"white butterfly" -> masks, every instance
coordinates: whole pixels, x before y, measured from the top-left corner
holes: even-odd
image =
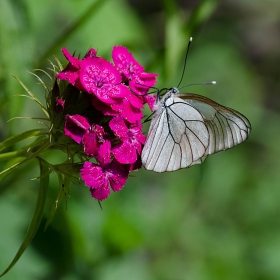
[[[152,170],[157,172],[174,171],[183,168],[202,163],[208,155],[224,150],[228,149],[239,144],[247,139],[251,129],[250,121],[240,113],[230,108],[221,105],[205,97],[194,94],[179,94],[178,88],[172,88],[160,99],[158,98],[154,107],[154,111],[146,142],[141,155],[143,164],[147,170]]]

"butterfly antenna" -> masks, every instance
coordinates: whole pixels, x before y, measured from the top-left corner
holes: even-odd
[[[205,82],[197,83],[193,83],[185,85],[177,89],[180,89],[191,86],[196,85],[212,85],[216,84],[216,81],[211,81],[209,82]]]
[[[187,48],[186,55],[185,57],[183,70],[181,78],[179,83],[177,87],[178,89],[183,79],[185,71],[187,58],[188,56],[188,54],[191,42],[192,42],[192,37],[190,37]]]

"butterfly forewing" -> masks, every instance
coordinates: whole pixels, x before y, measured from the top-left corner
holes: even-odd
[[[192,163],[202,157],[205,153],[209,143],[209,137],[206,125],[204,123],[202,115],[194,108],[181,99],[180,99],[173,96],[162,102],[162,106],[155,113],[152,120],[146,142],[142,154],[142,161],[147,170],[153,170],[158,172],[171,171],[190,166]]]
[[[146,169],[158,172],[173,171],[197,164],[202,163],[207,156],[222,150],[225,150],[239,144],[247,139],[251,129],[250,123],[246,117],[234,110],[223,106],[205,97],[194,94],[172,94],[169,91],[159,102],[155,107],[156,109],[149,130],[146,143],[142,152],[142,161]]]

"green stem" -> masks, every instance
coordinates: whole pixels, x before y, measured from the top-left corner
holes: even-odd
[[[24,252],[34,237],[37,232],[41,222],[43,215],[47,196],[47,192],[49,184],[49,166],[40,160],[40,158],[37,158],[39,162],[40,170],[40,186],[39,190],[35,209],[29,227],[22,243],[19,249],[14,258],[10,264],[7,268],[0,276],[1,277],[7,273],[16,263]]]

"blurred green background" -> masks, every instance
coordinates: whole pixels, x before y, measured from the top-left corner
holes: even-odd
[[[122,192],[112,194],[102,203],[103,211],[83,184],[71,185],[67,205],[63,200],[53,221],[45,233],[42,226],[30,246],[12,270],[2,279],[98,279],[102,280],[121,279],[205,280],[220,279],[244,279],[265,280],[280,279],[280,93],[280,2],[276,0],[247,0],[163,1],[135,0],[119,1],[64,0],[58,1],[0,0],[0,140],[24,130],[38,127],[38,123],[28,120],[16,120],[6,123],[11,118],[17,116],[38,116],[41,112],[34,103],[25,98],[13,96],[25,92],[11,75],[16,75],[43,101],[45,91],[26,70],[49,67],[48,60],[54,61],[53,54],[66,63],[59,49],[65,45],[69,51],[83,54],[91,47],[98,49],[98,54],[110,59],[112,46],[117,45],[126,45],[147,71],[159,73],[158,88],[176,86],[182,72],[185,51],[190,35],[194,38],[190,51],[183,84],[216,80],[218,85],[190,87],[188,91],[204,95],[224,105],[242,112],[251,122],[253,130],[248,141],[230,150],[209,157],[204,164],[175,172],[159,174],[142,170],[132,173]],[[0,184],[0,272],[4,271],[16,253],[26,232],[35,204],[39,182],[31,179],[40,174],[35,162],[20,168]],[[58,190],[57,179],[53,175],[48,204],[54,203]]]

